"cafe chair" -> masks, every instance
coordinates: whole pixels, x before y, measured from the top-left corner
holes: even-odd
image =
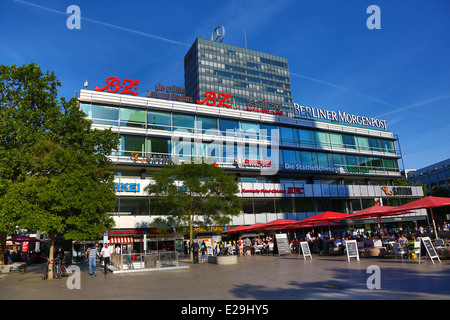
[[[420,253],[420,243],[421,245],[420,241],[414,241],[414,247],[411,249],[409,251],[410,254],[414,253],[416,257],[419,257]]]
[[[365,251],[365,247],[364,249],[365,245],[364,242],[357,242],[358,247],[358,251],[360,255],[364,255]]]
[[[393,245],[393,250],[391,252],[392,256],[393,254],[395,259],[398,255],[402,258],[403,261],[403,256],[407,254],[405,247],[403,247],[398,243],[394,242]]]
[[[445,245],[443,239],[436,239],[434,243],[435,247],[437,252],[441,251],[441,249],[445,248]]]
[[[383,245],[382,240],[378,239],[374,239],[373,241],[373,245],[374,249],[379,249],[379,255],[380,255],[384,256],[386,253],[386,249]]]

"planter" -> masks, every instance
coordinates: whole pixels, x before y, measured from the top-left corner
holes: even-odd
[[[221,265],[226,265],[237,264],[237,256],[235,255],[230,255],[228,256],[208,256],[208,263],[211,263]]]

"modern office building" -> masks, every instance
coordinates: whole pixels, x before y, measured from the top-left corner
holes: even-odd
[[[401,156],[397,136],[388,131],[386,121],[365,116],[348,114],[340,110],[328,110],[308,107],[293,103],[286,59],[263,53],[198,38],[185,57],[186,89],[158,84],[145,87],[137,81],[123,80],[134,84],[133,88],[119,91],[120,79],[109,77],[105,87],[79,91],[79,105],[97,129],[111,129],[121,135],[121,141],[117,151],[110,156],[115,174],[117,202],[114,212],[116,227],[112,235],[128,235],[128,242],[153,232],[151,222],[161,214],[151,211],[152,198],[143,190],[151,181],[153,174],[169,161],[197,157],[206,159],[225,169],[226,174],[235,175],[239,183],[239,195],[242,199],[241,215],[234,217],[231,225],[248,225],[260,222],[264,223],[281,218],[299,220],[324,211],[332,211],[352,213],[376,204],[397,206],[423,196],[422,187],[392,188],[393,181],[401,177],[399,163]],[[405,216],[383,220],[388,221],[408,221],[426,219],[425,209]],[[359,225],[373,221],[365,220],[354,222]],[[147,96],[141,96],[136,92],[147,92]]]
[[[194,102],[198,100],[202,101],[209,96],[206,92],[223,93],[228,95],[224,101],[233,108],[244,109],[249,108],[267,110],[264,112],[281,113],[293,113],[292,106],[292,94],[287,59],[282,57],[206,39],[197,38],[185,56],[184,61],[186,95],[192,97]]]
[[[407,173],[407,181],[415,184],[419,182],[426,185],[431,195],[433,195],[433,189],[438,188],[444,188],[450,190],[450,158],[442,161],[435,163],[420,169],[414,170],[409,170]]]

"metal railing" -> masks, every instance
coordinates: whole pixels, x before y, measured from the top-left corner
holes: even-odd
[[[113,255],[112,259],[114,267],[118,268],[119,270],[150,269],[172,267],[178,267],[178,253],[175,251],[154,251],[156,252],[144,253],[118,254]]]

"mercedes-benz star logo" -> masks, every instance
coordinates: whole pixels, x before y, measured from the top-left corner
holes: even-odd
[[[225,34],[225,29],[224,27],[220,25],[221,26],[217,26],[214,30],[211,37],[211,41],[217,41],[217,39],[220,39],[219,42],[222,42],[223,39]]]

